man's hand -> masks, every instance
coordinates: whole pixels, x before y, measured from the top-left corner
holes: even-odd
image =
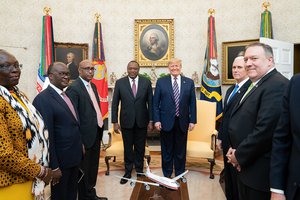
[[[154,126],[155,126],[155,128],[159,131],[161,131],[162,125],[161,127],[161,122],[156,122]]]
[[[286,200],[286,198],[284,194],[274,193],[276,192],[271,192],[271,200]]]
[[[52,173],[53,173],[51,169],[49,168],[44,169],[46,170],[45,175],[42,179],[45,183],[47,186],[52,180]]]
[[[153,130],[153,122],[151,120],[148,124],[147,129],[148,132],[152,132]]]
[[[194,123],[189,123],[189,131],[192,131],[194,129],[195,125]]]
[[[120,130],[119,132],[120,128],[120,125],[117,123],[113,123],[113,128],[115,133],[120,133]]]
[[[217,144],[216,145],[218,150],[221,151],[222,149],[222,140],[217,139]]]
[[[240,172],[241,170],[241,168],[235,156],[236,149],[233,149],[230,147],[226,155],[228,159],[228,163],[231,163],[233,166],[234,167]]]
[[[57,185],[55,184],[59,183],[60,177],[61,179],[62,174],[61,170],[58,168],[54,170],[52,170],[52,185]]]

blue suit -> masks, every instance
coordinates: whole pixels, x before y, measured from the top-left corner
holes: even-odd
[[[196,102],[195,89],[194,82],[190,79],[186,77],[181,76],[180,88],[179,107],[179,115],[177,118],[175,115],[176,106],[173,92],[171,76],[160,78],[157,82],[153,100],[153,118],[154,122],[161,122],[162,129],[161,132],[161,137],[162,165],[164,176],[168,177],[172,175],[173,171],[173,162],[175,167],[175,174],[176,176],[184,172],[185,170],[186,152],[187,134],[189,123],[196,123]]]
[[[76,199],[77,193],[78,169],[83,157],[82,152],[82,144],[79,123],[74,116],[68,106],[60,95],[50,86],[49,86],[34,99],[33,104],[42,115],[49,132],[49,137],[50,167],[53,169],[59,168],[62,172],[62,176],[59,183],[51,187],[51,199]]]

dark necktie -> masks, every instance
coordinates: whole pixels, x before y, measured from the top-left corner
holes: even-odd
[[[135,79],[132,79],[132,91],[135,98],[136,96],[137,91],[136,88]]]
[[[230,101],[231,99],[232,101],[232,99],[238,90],[239,87],[238,84],[236,84],[233,91],[232,92],[227,101],[227,105]]]
[[[175,114],[178,118],[179,114],[179,87],[177,81],[177,77],[174,78],[173,89],[175,104],[175,109],[176,107],[175,112]]]
[[[74,107],[69,98],[65,93],[66,92],[62,92],[61,95],[62,95],[64,100],[68,106],[69,108],[76,120],[78,120],[76,114]]]

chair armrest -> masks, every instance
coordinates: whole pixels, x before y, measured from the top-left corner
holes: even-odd
[[[112,144],[112,135],[111,134],[113,133],[109,132],[108,133],[109,138],[108,143],[104,148],[103,150],[106,151],[106,149],[108,149]]]
[[[215,129],[212,133],[211,138],[211,148],[214,152],[216,149],[216,143],[218,131],[216,130]]]

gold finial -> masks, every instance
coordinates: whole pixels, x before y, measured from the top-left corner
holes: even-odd
[[[208,11],[209,15],[211,15],[215,14],[215,10],[212,8],[211,7]]]
[[[265,1],[262,5],[265,10],[268,10],[268,7],[272,6],[271,5],[269,2]]]
[[[44,10],[45,15],[49,15],[50,11],[51,13],[51,8],[49,7],[44,7],[43,12]]]
[[[101,17],[102,16],[98,13],[95,14],[96,22],[100,22]]]

